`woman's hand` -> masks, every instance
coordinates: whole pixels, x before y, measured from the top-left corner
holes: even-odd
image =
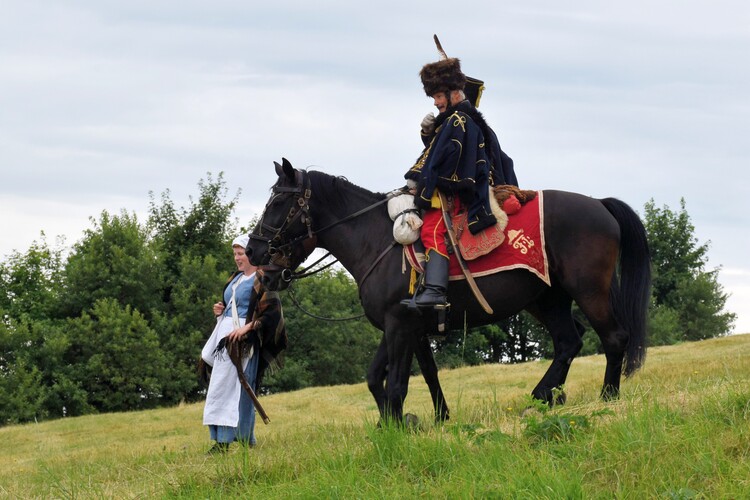
[[[231,331],[228,335],[230,341],[236,342],[242,339],[251,329],[246,325],[242,327]]]
[[[218,302],[213,305],[213,312],[215,316],[219,316],[224,313],[223,312],[225,308],[224,304],[220,302]]]
[[[257,329],[260,325],[260,320],[256,320],[248,323],[241,327],[230,332],[228,335],[230,341],[240,341],[249,331]]]

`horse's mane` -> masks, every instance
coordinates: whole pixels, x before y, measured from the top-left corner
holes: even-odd
[[[308,171],[312,193],[326,192],[329,196],[337,196],[336,202],[343,202],[346,195],[353,195],[356,197],[377,200],[385,198],[387,194],[373,192],[354,184],[342,176],[335,176],[319,171]]]

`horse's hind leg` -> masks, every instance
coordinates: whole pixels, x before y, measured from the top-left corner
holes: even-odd
[[[621,378],[625,354],[629,337],[628,333],[619,325],[614,316],[609,299],[609,293],[603,293],[577,302],[580,308],[588,318],[591,325],[600,338],[606,359],[606,366],[604,380],[601,395],[602,399],[607,400],[616,399],[619,395]]]
[[[566,394],[561,390],[567,378],[571,363],[582,347],[581,333],[572,315],[572,300],[566,295],[561,292],[550,294],[527,309],[532,314],[547,328],[552,338],[554,350],[554,356],[551,364],[544,376],[532,392],[532,396],[549,404],[565,404]]]

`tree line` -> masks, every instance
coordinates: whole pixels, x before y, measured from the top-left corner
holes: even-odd
[[[241,225],[234,215],[239,193],[230,194],[221,173],[198,182],[198,195],[185,207],[176,207],[167,190],[157,198],[152,192],[146,221],[124,210],[117,214],[102,212],[72,247],[48,244],[44,235],[24,252],[15,251],[0,263],[0,425],[93,413],[144,409],[197,401],[205,396],[194,371],[199,353],[215,322],[211,309],[234,265],[229,244],[234,237],[252,225]],[[327,269],[294,284],[293,292],[282,294],[289,339],[284,368],[266,377],[264,391],[279,392],[314,386],[362,382],[382,334],[363,318],[349,321],[321,321],[302,311],[334,318],[347,318],[362,313],[356,283],[341,269]],[[657,207],[652,199],[645,207],[643,217],[651,246],[654,274],[652,304],[649,321],[651,346],[723,336],[730,332],[736,315],[723,311],[727,297],[718,281],[718,269],[706,269],[709,243],[699,244],[683,200],[678,211]],[[520,362],[552,355],[551,341],[543,328],[524,312],[497,324],[451,332],[433,343],[439,367],[505,362]],[[598,353],[599,340],[588,327],[582,354]],[[576,311],[577,318],[586,324],[585,317]]]

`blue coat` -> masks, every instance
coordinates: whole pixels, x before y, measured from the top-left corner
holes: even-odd
[[[435,133],[431,136],[423,137],[426,147],[412,168],[405,174],[405,178],[417,181],[417,191],[414,203],[420,208],[430,208],[433,194],[437,188],[444,193],[459,197],[468,210],[468,228],[474,234],[495,224],[496,220],[491,211],[488,198],[492,165],[481,125],[474,119],[479,114],[467,100],[439,115],[437,119]],[[498,144],[492,130],[494,145]]]

